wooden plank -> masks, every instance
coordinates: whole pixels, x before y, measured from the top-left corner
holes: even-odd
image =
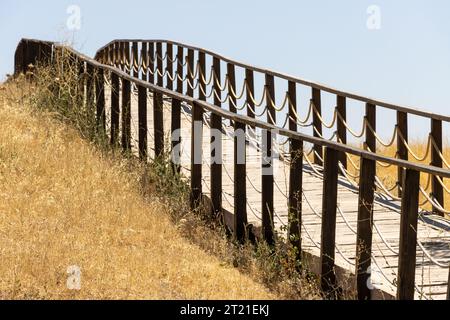
[[[313,105],[317,112],[313,112],[313,136],[319,138],[322,134],[322,123],[320,119],[321,113],[321,91],[317,89],[313,88],[312,91],[312,99],[311,101]],[[314,144],[314,163],[321,166],[323,165],[321,158],[323,158],[323,153],[322,146],[318,145],[319,144]]]
[[[192,107],[191,142],[191,210],[195,211],[198,209],[201,203],[202,193],[202,150],[203,128],[203,109],[199,104],[194,103]]]
[[[174,98],[172,99],[171,118],[172,158],[172,167],[175,172],[180,173],[181,167],[180,165],[181,157],[180,151],[176,155],[175,153],[176,149],[182,151],[177,147],[181,146],[182,139],[181,134],[181,100]],[[183,51],[183,47],[179,46],[177,48],[177,59],[176,67],[177,65],[176,78],[177,86],[176,91],[182,94],[183,92],[183,58],[184,60]],[[168,52],[174,50],[168,48]]]
[[[337,201],[338,189],[338,152],[330,148],[325,148],[324,158],[323,193],[322,204],[321,246],[320,252],[321,264],[321,268],[320,281],[322,290],[327,293],[331,294],[336,286],[336,276],[334,271],[335,261],[336,222]]]
[[[431,165],[441,168],[443,167],[443,162],[441,156],[443,148],[442,141],[442,121],[438,120],[431,120],[431,137],[435,142],[435,146],[431,146],[432,150],[431,155]],[[444,208],[444,199],[443,188],[436,176],[432,176],[432,195],[436,201]],[[438,214],[436,215],[444,216],[443,212],[439,211],[438,209],[433,206],[433,213]]]
[[[342,96],[338,95],[337,98],[337,106],[336,113],[337,111],[340,115],[341,116],[337,118],[337,135],[341,143],[346,144],[347,144],[347,129],[344,122],[347,118],[346,113],[347,115],[346,106],[346,98]],[[340,151],[339,160],[345,169],[347,169],[348,168],[347,163],[347,156],[345,153],[341,152]]]
[[[397,129],[400,134],[397,135],[397,155],[399,159],[408,160],[408,151],[405,142],[408,143],[408,116],[406,112],[397,111]],[[398,183],[398,196],[401,197],[401,185],[402,185],[404,169],[398,166],[397,185]],[[404,142],[402,138],[402,137],[404,137]]]
[[[111,92],[111,145],[116,146],[118,142],[119,130],[119,119],[120,115],[119,98],[120,86],[119,77],[115,73],[111,73],[111,81],[112,85]]]
[[[155,43],[151,42],[148,44],[148,48],[149,66],[149,76],[148,81],[153,84],[155,83],[155,60],[155,51],[154,44]]]
[[[200,51],[198,58],[199,69],[198,76],[199,85],[198,92],[199,99],[203,101],[206,101],[206,84],[205,80],[206,74],[206,67],[205,54],[201,52]]]
[[[143,42],[141,46],[141,55],[142,65],[141,78],[143,81],[147,81],[148,77],[148,58],[147,43],[145,42]]]
[[[404,176],[403,183],[403,194],[401,208],[400,233],[399,255],[398,264],[398,276],[397,299],[402,300],[414,300],[416,261],[417,231],[417,226],[418,222],[420,174],[418,171],[407,169]]]
[[[164,83],[164,76],[163,78],[164,72],[163,59],[162,44],[161,42],[157,42],[156,45],[156,50],[157,70],[157,85],[161,87],[163,87]]]
[[[255,104],[252,98],[253,97],[254,99],[254,74],[252,70],[248,69],[245,70],[246,91],[247,114],[247,116],[251,118],[255,118],[255,112],[256,112],[255,108]],[[254,126],[253,129],[255,129]]]
[[[164,129],[163,106],[163,97],[161,93],[157,92],[153,92],[153,118],[154,136],[154,140],[155,158],[162,156],[164,152]]]
[[[221,213],[222,209],[222,139],[219,138],[211,134],[211,158],[216,160],[211,163],[210,177],[211,193],[211,199],[213,214],[217,216]],[[221,107],[221,68],[220,60],[214,57],[213,62],[213,67],[215,80],[213,85],[214,95],[214,104],[219,107]],[[211,115],[211,129],[215,130],[215,132],[220,132],[222,129],[222,117],[213,113]]]
[[[133,76],[137,78],[139,78],[139,67],[138,48],[138,44],[135,40],[132,44],[132,57],[131,68],[133,71]],[[136,64],[136,69],[135,67]]]
[[[131,104],[131,85],[129,80],[122,79],[122,147],[125,152],[131,151],[131,110],[130,112]]]
[[[238,122],[234,122],[234,128],[235,132],[234,137],[234,230],[236,239],[241,242],[244,242],[246,237],[247,217],[247,201],[246,174],[247,176],[246,167],[246,138],[245,134],[246,126]]]
[[[358,206],[357,229],[356,258],[357,291],[358,299],[361,300],[369,300],[371,296],[371,291],[369,287],[368,281],[371,274],[370,270],[371,266],[372,246],[373,206],[374,208],[375,175],[376,162],[375,161],[362,158],[360,168],[360,180],[364,182],[359,184],[359,189]]]

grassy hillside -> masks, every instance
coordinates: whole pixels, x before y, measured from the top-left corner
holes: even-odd
[[[170,220],[166,205],[155,197],[149,202],[140,193],[140,177],[131,174],[126,162],[117,157],[106,155],[80,137],[79,132],[58,121],[49,113],[38,112],[29,106],[25,94],[27,90],[22,82],[19,86],[11,85],[2,86],[0,92],[0,299],[30,298],[35,299],[126,299],[130,298],[167,299],[267,299],[276,298],[267,288],[185,239],[177,226]],[[69,266],[78,266],[81,270],[81,290],[71,290],[67,289],[68,271]]]

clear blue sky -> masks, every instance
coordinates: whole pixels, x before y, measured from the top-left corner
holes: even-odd
[[[330,0],[302,1],[273,0],[243,1],[183,0],[133,1],[89,1],[85,0],[57,1],[42,0],[36,1],[0,0],[0,79],[12,71],[14,49],[21,37],[30,37],[49,40],[74,40],[74,47],[92,56],[97,48],[115,38],[166,38],[201,46],[245,62],[266,67],[333,86],[342,89],[396,103],[415,106],[438,113],[450,114],[450,2],[446,0],[421,1],[417,0],[348,0],[338,1]],[[66,22],[69,15],[66,11],[69,5],[80,6],[82,20],[81,29],[75,33],[67,29]],[[381,10],[381,30],[369,30],[366,23],[369,16],[366,9],[371,5],[377,5]]]

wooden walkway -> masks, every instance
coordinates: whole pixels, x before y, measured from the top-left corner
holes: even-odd
[[[436,216],[423,214],[418,225],[418,239],[429,255],[443,266],[438,266],[430,260],[421,248],[417,245],[416,284],[415,299],[446,299],[449,269],[445,266],[450,262],[450,224]],[[371,276],[372,296],[376,299],[391,299],[395,297],[397,276],[400,226],[400,203],[396,201],[387,201],[377,197],[374,213],[373,251]],[[338,210],[336,232],[336,271],[338,280],[344,289],[353,290],[355,269],[357,215],[358,209],[358,192],[342,176],[339,180],[338,197]],[[323,182],[321,175],[316,173],[310,165],[305,165],[303,171],[302,248],[311,258],[309,262],[312,271],[318,271],[320,252],[322,194]],[[247,146],[247,190],[248,198],[247,209],[249,223],[257,227],[261,225],[261,154],[251,145]],[[274,189],[275,227],[284,235],[283,226],[287,226],[287,198],[289,182],[289,167],[283,160],[274,160],[274,178],[276,183]],[[224,133],[223,138],[223,209],[233,214],[233,140]],[[190,177],[191,120],[190,109],[186,106],[182,115],[182,158],[182,172],[186,177]],[[203,133],[203,192],[209,196],[210,176],[209,162],[210,132],[205,125]],[[137,94],[133,93],[131,101],[132,119],[132,138],[134,151],[137,152],[138,132]],[[148,99],[148,133],[149,157],[153,158],[154,152],[152,99]],[[165,136],[169,139],[171,118],[170,104],[166,103],[164,107],[164,126]],[[105,97],[110,97],[109,89]]]

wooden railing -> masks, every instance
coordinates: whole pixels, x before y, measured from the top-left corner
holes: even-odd
[[[292,243],[301,253],[301,223],[302,207],[301,202],[296,195],[301,194],[303,161],[302,151],[306,143],[314,145],[316,163],[323,165],[322,229],[321,248],[321,285],[324,290],[329,290],[334,284],[336,212],[339,165],[346,166],[346,154],[360,158],[360,174],[357,236],[356,240],[357,254],[356,269],[358,298],[365,299],[371,296],[367,284],[367,271],[371,264],[372,223],[377,162],[397,166],[402,194],[401,201],[401,223],[397,293],[397,299],[414,299],[418,212],[419,208],[420,173],[430,174],[433,178],[433,196],[444,208],[441,182],[450,177],[450,170],[442,168],[442,121],[450,122],[450,117],[428,113],[414,109],[394,105],[329,88],[324,86],[271,71],[250,66],[222,57],[212,52],[170,41],[116,40],[99,50],[94,61],[68,47],[52,43],[24,39],[18,45],[15,58],[15,73],[27,72],[27,66],[36,62],[52,64],[55,60],[55,53],[65,50],[75,57],[88,78],[94,74],[108,75],[111,80],[111,97],[109,106],[105,105],[105,85],[103,77],[95,77],[87,86],[91,86],[96,102],[97,120],[101,128],[105,128],[105,107],[111,110],[110,138],[113,145],[119,141],[119,119],[122,119],[121,146],[126,150],[131,149],[130,118],[130,85],[135,85],[138,89],[139,154],[142,160],[147,160],[147,92],[153,93],[154,144],[155,156],[161,155],[164,149],[163,101],[171,100],[171,133],[181,128],[180,111],[183,103],[192,107],[192,134],[204,125],[203,113],[211,113],[210,127],[220,130],[222,121],[231,121],[235,129],[256,128],[288,138],[290,146],[289,227]],[[432,125],[431,136],[437,146],[432,153],[432,165],[416,164],[407,160],[405,139],[397,139],[398,158],[389,157],[376,153],[376,131],[366,130],[366,149],[360,149],[346,144],[346,99],[355,99],[366,103],[365,123],[375,129],[376,107],[395,109],[398,115],[397,127],[403,138],[407,138],[407,115],[412,114],[429,118]],[[234,234],[237,239],[244,240],[247,217],[246,206],[246,166],[238,161],[235,155],[234,172],[235,198],[233,217]],[[273,175],[262,175],[261,207],[262,211],[262,237],[269,243],[274,243],[273,206]],[[296,110],[296,88],[300,84],[311,88],[314,132],[311,136],[297,131],[298,120]],[[321,91],[325,91],[336,95],[336,102],[338,142],[322,138]],[[191,158],[191,204],[194,211],[202,201],[202,163],[198,158],[198,150],[202,148],[202,134],[192,139]],[[289,128],[277,124],[277,108],[273,102],[275,98],[275,77],[288,82],[287,100],[290,107],[288,112]],[[211,188],[212,215],[221,212],[222,166],[219,162],[211,165]],[[264,99],[266,103],[267,121],[255,116],[254,77],[255,72],[264,74]],[[246,94],[246,114],[238,113],[235,70],[236,66],[245,69],[245,83],[242,94]],[[227,82],[229,109],[223,108],[221,70],[221,62],[227,63]],[[270,155],[274,152],[270,138],[263,145],[263,154]],[[206,79],[206,56],[212,60],[210,80]],[[208,102],[207,85],[212,87],[213,103]],[[271,166],[270,162],[264,156],[260,167]],[[170,61],[164,69],[163,59]],[[194,96],[194,90],[198,88],[198,96]],[[118,95],[122,94],[122,107]],[[189,82],[184,91],[184,81]],[[239,142],[235,139],[235,151]],[[174,145],[180,141],[173,139]]]

